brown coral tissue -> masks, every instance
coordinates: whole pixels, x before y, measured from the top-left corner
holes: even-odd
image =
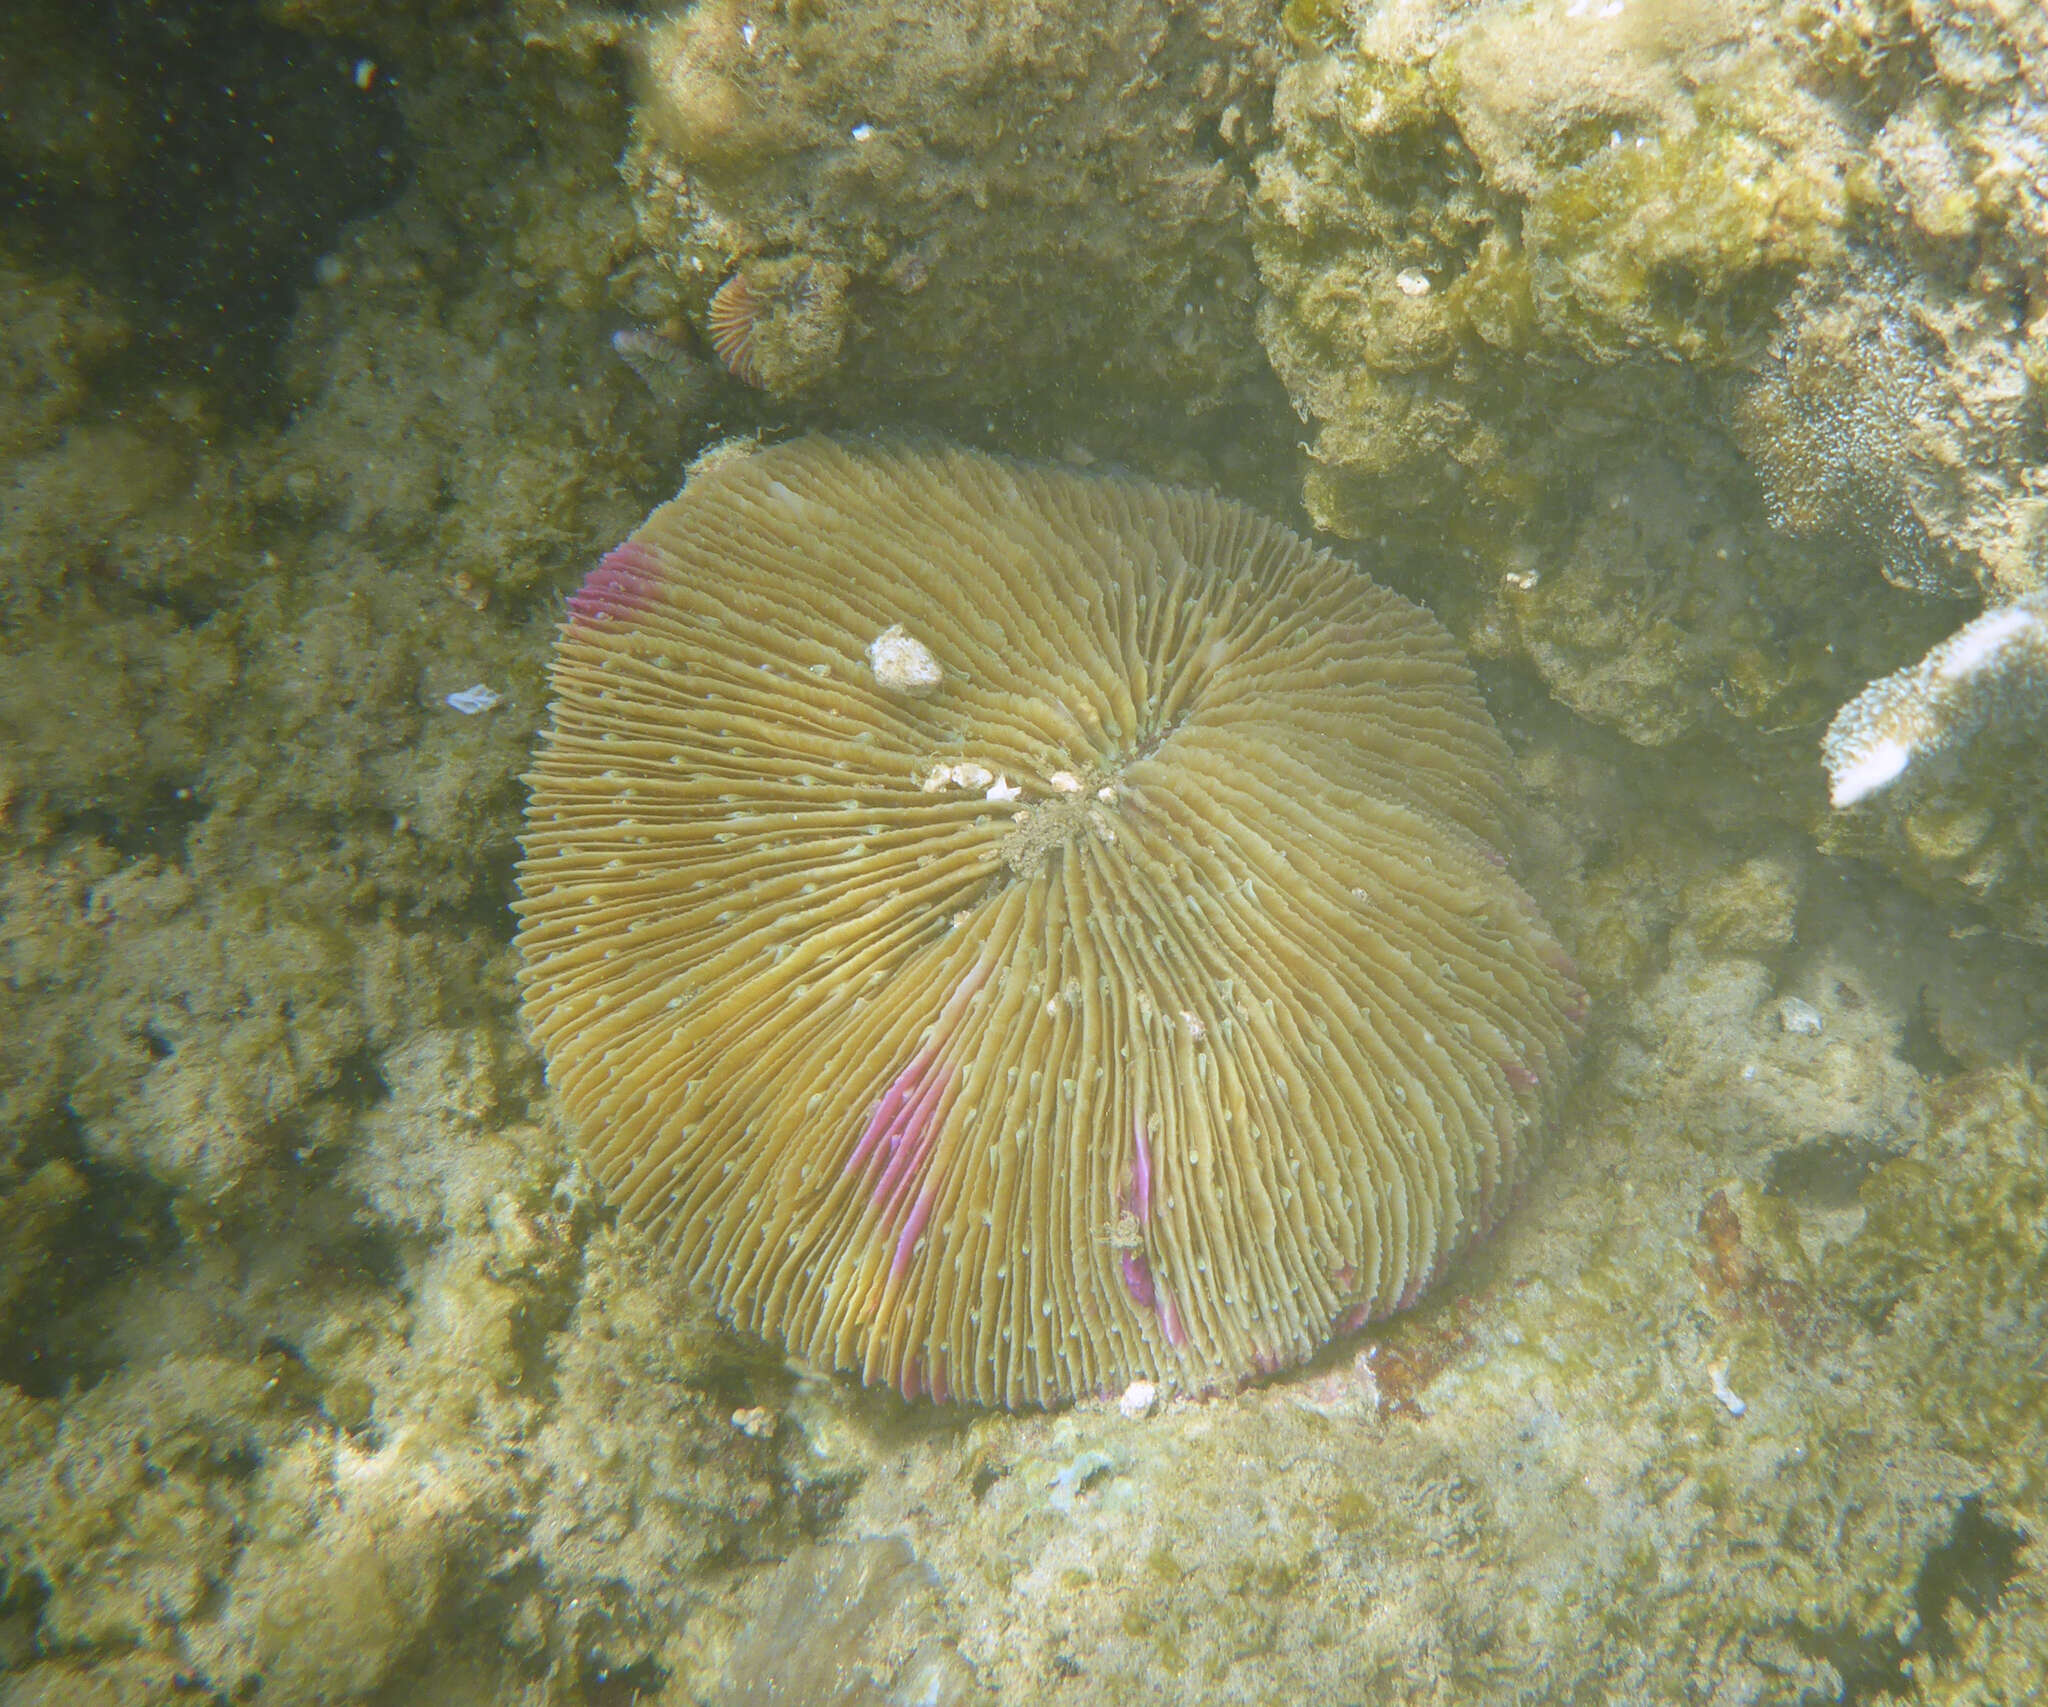
[[[571,597],[552,672],[553,710],[531,783],[519,906],[525,1008],[563,1102],[614,1199],[736,1323],[905,1394],[1018,1406],[1113,1390],[1140,1376],[1203,1390],[1302,1360],[1333,1334],[1408,1303],[1501,1208],[1561,1087],[1585,1007],[1570,961],[1506,869],[1507,752],[1448,633],[1428,614],[1274,523],[1215,496],[929,448],[861,448],[813,439],[714,457]]]

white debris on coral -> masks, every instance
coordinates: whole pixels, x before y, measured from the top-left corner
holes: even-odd
[[[933,691],[943,681],[943,672],[936,658],[925,644],[908,633],[901,624],[893,624],[869,643],[867,654],[875,682],[885,690],[920,695]]]
[[[464,715],[474,715],[491,710],[501,702],[502,696],[484,684],[477,684],[465,689],[445,695],[445,703],[451,708]]]
[[[1009,783],[1006,776],[998,776],[988,788],[985,797],[990,802],[1004,803],[1016,800],[1022,793],[1021,786]]]
[[[937,792],[954,787],[977,791],[986,790],[996,779],[995,773],[983,765],[970,761],[937,764],[923,779],[921,787],[924,792]]]
[[[1744,1415],[1748,1407],[1747,1401],[1734,1392],[1727,1382],[1727,1363],[1717,1361],[1708,1366],[1707,1372],[1713,1397],[1726,1408],[1731,1416],[1738,1417]]]
[[[1914,763],[1972,738],[1989,722],[2027,701],[2048,705],[2048,593],[2036,593],[1982,614],[1927,654],[1920,663],[1871,684],[1834,718],[1821,745],[1833,806],[1840,809],[1868,798],[1894,784]]]

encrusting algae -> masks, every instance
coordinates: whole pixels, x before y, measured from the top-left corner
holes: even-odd
[[[519,903],[525,1008],[564,1102],[614,1197],[732,1317],[812,1358],[912,1394],[1010,1405],[1053,1402],[1148,1377],[1199,1390],[1300,1361],[1336,1332],[1406,1305],[1502,1207],[1566,1074],[1585,1004],[1569,960],[1505,868],[1506,751],[1448,634],[1428,614],[1275,524],[1211,495],[1021,466],[961,451],[873,450],[817,439],[709,460],[572,598],[553,667],[554,715],[533,775]]]

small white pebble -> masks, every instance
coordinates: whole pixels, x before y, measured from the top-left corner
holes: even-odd
[[[1005,776],[999,775],[986,791],[985,797],[987,801],[1002,803],[1016,800],[1022,793],[1021,786],[1009,784]]]
[[[861,143],[870,139],[874,133],[873,125],[863,122],[853,126],[850,133],[851,139],[857,143]]]
[[[477,684],[465,689],[445,695],[445,703],[453,709],[465,715],[474,715],[491,710],[501,702],[501,695],[482,684]]]
[[[1785,997],[1779,1005],[1778,1016],[1781,1027],[1786,1033],[1799,1036],[1819,1036],[1824,1030],[1823,1016],[1813,1005],[1797,997]]]
[[[1070,772],[1062,770],[1052,773],[1047,779],[1049,786],[1059,793],[1070,795],[1078,794],[1083,786],[1080,780]]]
[[[1726,1408],[1731,1416],[1741,1417],[1748,1408],[1747,1402],[1734,1392],[1729,1386],[1726,1379],[1727,1366],[1725,1362],[1710,1363],[1707,1371],[1713,1397]]]
[[[867,654],[876,683],[886,690],[923,695],[938,687],[943,679],[943,671],[929,648],[908,633],[900,624],[892,625],[870,643]]]
[[[1427,276],[1419,270],[1411,268],[1403,270],[1396,275],[1396,284],[1404,295],[1417,298],[1428,295],[1431,289],[1431,283]]]
[[[1135,1379],[1127,1387],[1118,1400],[1118,1409],[1126,1419],[1136,1420],[1151,1414],[1157,1405],[1158,1391],[1156,1383],[1143,1379]]]

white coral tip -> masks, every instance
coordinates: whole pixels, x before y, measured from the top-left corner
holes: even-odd
[[[1849,806],[1887,787],[1907,769],[1913,755],[1913,747],[1898,739],[1882,738],[1844,758],[1831,775],[1830,802],[1836,809]]]

